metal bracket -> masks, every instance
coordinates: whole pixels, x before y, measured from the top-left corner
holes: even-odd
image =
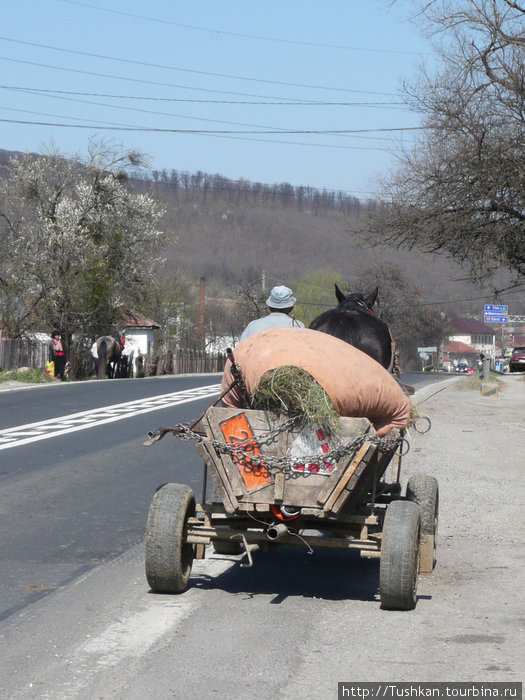
[[[249,568],[253,566],[253,561],[251,553],[259,550],[259,545],[255,543],[256,544],[248,544],[244,533],[237,533],[239,534],[232,535],[230,539],[232,540],[237,539],[241,539],[248,561],[248,563],[241,562],[240,566],[244,568]]]

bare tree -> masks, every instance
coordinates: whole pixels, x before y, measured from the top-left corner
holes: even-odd
[[[432,252],[441,251],[469,268],[472,280],[486,281],[499,269],[505,268],[513,274],[515,284],[522,283],[525,273],[525,5],[509,0],[436,0],[416,3],[422,7],[419,18],[426,22],[438,44],[443,64],[441,72],[434,76],[423,69],[417,85],[406,88],[408,102],[423,113],[425,131],[414,149],[401,153],[399,170],[383,184],[381,205],[369,223],[368,234],[373,233],[374,241]]]
[[[264,315],[268,310],[265,303],[267,298],[267,293],[262,291],[260,287],[261,282],[259,278],[256,280],[242,284],[237,291],[237,302],[238,317],[242,325],[240,329],[242,331],[245,325],[252,320]]]
[[[376,315],[388,324],[400,355],[400,362],[403,369],[417,368],[420,363],[416,348],[438,344],[444,339],[446,332],[445,314],[434,306],[426,305],[424,291],[421,287],[412,284],[398,266],[391,264],[371,264],[362,270],[361,274],[356,277],[354,291],[360,291],[366,295],[376,286],[379,288],[378,300],[375,309]]]

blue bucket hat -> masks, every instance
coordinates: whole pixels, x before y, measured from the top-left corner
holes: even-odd
[[[292,290],[285,286],[275,286],[272,290],[266,302],[267,306],[278,309],[284,309],[292,307],[296,304],[296,299],[293,295]]]

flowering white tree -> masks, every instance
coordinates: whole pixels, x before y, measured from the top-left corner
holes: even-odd
[[[115,147],[100,142],[90,142],[88,159],[68,158],[56,152],[41,156],[26,155],[11,160],[0,183],[0,318],[13,336],[33,328],[60,329],[70,343],[73,333],[78,338],[91,338],[106,332],[116,322],[120,308],[141,305],[155,276],[156,262],[154,252],[161,240],[159,222],[163,214],[156,202],[148,195],[132,193],[125,172],[144,163],[137,153],[123,153]]]

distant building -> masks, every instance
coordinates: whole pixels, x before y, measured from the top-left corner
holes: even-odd
[[[495,357],[495,340],[496,332],[490,327],[482,322],[472,318],[456,318],[449,322],[449,335],[445,345],[445,351],[450,353],[457,352],[467,354],[469,349],[471,353],[482,353],[493,358]],[[446,347],[454,343],[462,343],[464,347],[455,346],[453,351]]]
[[[139,353],[143,355],[152,355],[154,346],[154,331],[160,328],[159,324],[148,318],[143,314],[134,310],[130,310],[122,314],[121,319],[121,328],[125,332],[126,340],[126,350],[128,355],[132,350],[136,358]]]

